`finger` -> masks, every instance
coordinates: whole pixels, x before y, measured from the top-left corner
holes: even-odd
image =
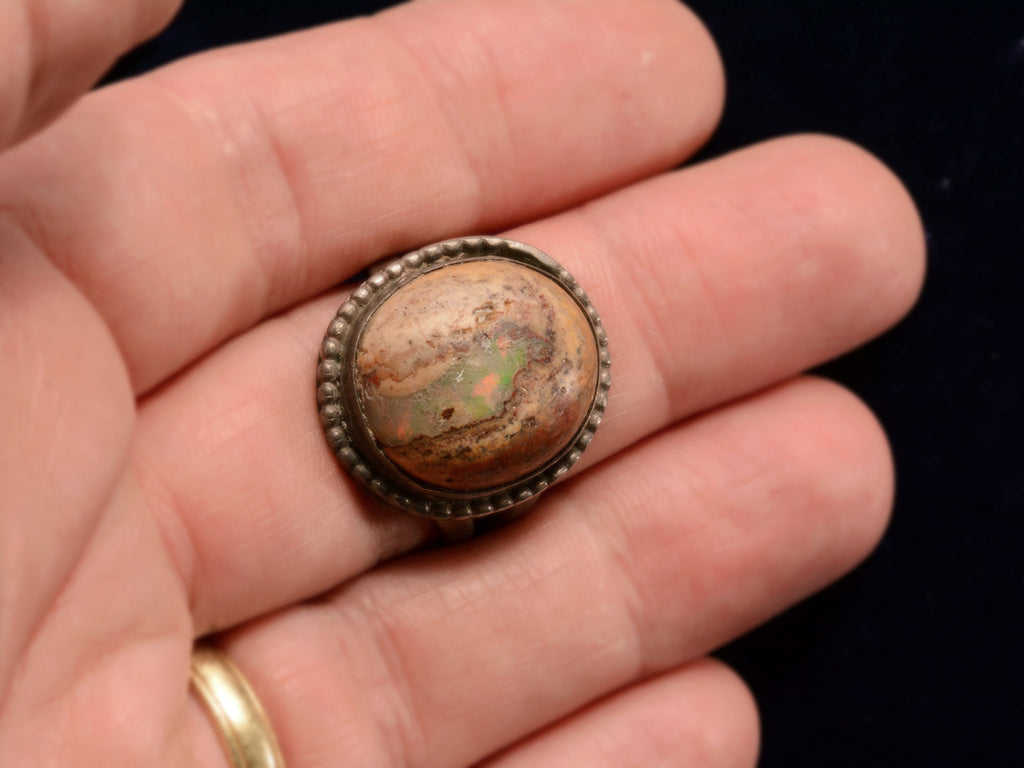
[[[0,7],[0,101],[0,150],[39,129],[94,83],[121,53],[157,31],[168,22],[180,4],[180,0],[89,0],[68,3],[55,0],[6,0]]]
[[[446,0],[401,6],[381,15],[198,57],[90,97],[44,140],[9,158],[0,170],[0,207],[12,212],[102,311],[126,355],[137,391],[146,390],[213,345],[271,313],[327,288],[384,255],[454,233],[491,230],[558,209],[676,163],[704,139],[720,114],[721,68],[707,32],[677,3],[655,0],[624,4],[611,0],[534,0],[510,4]]]
[[[921,279],[922,252],[919,222],[902,186],[878,162],[844,142],[808,137],[773,142],[623,191],[582,209],[522,229],[517,234],[556,255],[580,280],[600,310],[611,341],[613,387],[604,423],[580,464],[583,468],[686,416],[794,374],[862,342],[896,320],[912,303]],[[341,297],[328,296],[266,324],[217,353],[147,403],[142,413],[139,461],[186,580],[192,585],[198,627],[220,627],[318,592],[424,539],[431,526],[373,506],[350,484],[326,446],[311,395],[318,342]]]
[[[543,507],[501,533],[460,547],[404,558],[364,575],[323,601],[287,611],[233,635],[227,647],[260,692],[293,764],[330,764],[343,756],[354,764],[469,765],[621,687],[695,659],[823,586],[858,562],[877,541],[886,522],[892,491],[891,466],[884,437],[868,411],[844,390],[821,380],[801,380],[707,415],[643,443],[614,462],[606,462],[554,491]]]
[[[106,495],[92,532],[55,599],[48,604],[45,618],[33,630],[29,647],[18,660],[11,685],[3,690],[3,716],[0,720],[0,751],[6,765],[71,765],[94,766],[184,765],[185,735],[180,731],[192,628],[181,584],[170,567],[152,519],[143,514],[131,476],[123,476]],[[77,516],[86,500],[74,500],[61,509],[67,518]],[[62,535],[50,527],[49,545],[63,549]],[[34,509],[33,518],[44,522]],[[75,524],[61,521],[67,529]]]
[[[806,135],[766,142],[673,176],[666,176],[590,203],[573,213],[532,224],[510,233],[555,254],[570,254],[571,270],[583,286],[593,286],[619,362],[614,371],[613,405],[602,424],[607,447],[589,452],[582,466],[681,418],[810,368],[862,343],[895,324],[914,304],[923,280],[925,250],[921,222],[904,186],[884,165],[855,145],[829,137]]]
[[[61,273],[34,250],[31,243],[0,217],[0,357],[3,367],[0,386],[0,541],[0,698],[6,690],[16,664],[97,527],[103,506],[125,464],[133,421],[133,400],[117,350],[102,320]]]
[[[584,765],[590,768],[649,768],[653,766],[676,766],[683,768],[752,768],[756,763],[759,739],[758,715],[750,692],[739,678],[719,661],[704,659],[662,676],[627,689],[574,715],[483,764],[488,768],[544,768],[569,765]]]

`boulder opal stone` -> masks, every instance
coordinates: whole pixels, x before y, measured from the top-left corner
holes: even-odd
[[[507,259],[462,262],[421,274],[395,291],[373,312],[356,341],[354,385],[360,411],[378,447],[397,468],[426,486],[468,492],[497,487],[543,469],[574,437],[586,419],[598,386],[599,352],[587,316],[569,293],[553,280],[531,267]]]

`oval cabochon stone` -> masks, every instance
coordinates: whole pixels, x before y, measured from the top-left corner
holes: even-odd
[[[419,275],[383,301],[367,322],[357,341],[355,383],[356,395],[367,426],[381,451],[401,471],[429,486],[458,491],[479,491],[522,479],[544,468],[578,433],[593,402],[598,382],[598,351],[591,325],[578,303],[554,280],[523,264],[501,259],[469,261],[450,265]]]

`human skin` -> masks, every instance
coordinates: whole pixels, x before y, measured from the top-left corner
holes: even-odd
[[[925,248],[914,206],[896,178],[869,154],[841,140],[811,135],[778,139],[677,171],[713,130],[723,102],[723,74],[712,40],[691,13],[669,0],[426,1],[362,19],[190,58],[143,77],[79,96],[116,55],[165,24],[176,4],[166,0],[12,0],[0,9],[0,320],[0,753],[5,765],[226,766],[211,725],[186,684],[193,640],[212,633],[249,679],[275,725],[288,766],[751,766],[759,748],[756,709],[741,680],[707,653],[839,577],[869,553],[885,527],[891,505],[892,467],[883,431],[848,391],[800,373],[875,336],[908,311],[921,285]],[[432,524],[382,507],[365,497],[338,466],[318,425],[313,393],[318,340],[356,273],[381,258],[445,237],[494,231],[536,245],[568,268],[601,311],[613,358],[613,384],[604,423],[574,472],[518,523],[458,547],[440,548]]]

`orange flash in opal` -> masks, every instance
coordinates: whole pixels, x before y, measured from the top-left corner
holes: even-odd
[[[494,393],[498,386],[499,382],[499,375],[493,372],[486,375],[474,388],[472,392],[474,396],[481,396],[489,399]]]

